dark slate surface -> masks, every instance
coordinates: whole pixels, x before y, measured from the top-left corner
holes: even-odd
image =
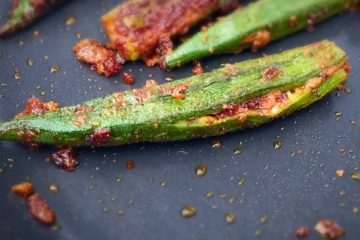
[[[300,225],[307,225],[312,230],[309,239],[320,239],[312,229],[318,219],[329,218],[337,221],[348,231],[344,239],[353,240],[360,239],[359,217],[360,213],[354,214],[353,209],[360,206],[360,183],[350,179],[351,172],[359,170],[359,144],[355,141],[359,138],[360,112],[359,106],[360,94],[360,16],[358,12],[335,17],[317,26],[314,33],[303,32],[274,43],[258,54],[246,52],[240,55],[226,55],[203,60],[206,70],[217,67],[223,62],[234,62],[280,51],[326,38],[333,40],[347,51],[354,69],[349,80],[350,93],[333,93],[321,101],[293,115],[258,128],[230,134],[216,138],[161,144],[143,144],[97,149],[80,149],[77,154],[81,165],[72,173],[64,172],[45,162],[46,157],[54,150],[49,147],[35,153],[13,143],[0,142],[0,239],[256,239],[294,239],[294,229]],[[63,105],[72,104],[123,89],[129,88],[121,83],[119,75],[107,80],[75,60],[71,52],[72,45],[77,41],[76,32],[81,32],[82,36],[105,40],[98,18],[118,2],[114,0],[93,1],[89,0],[79,0],[65,6],[14,37],[0,41],[0,119],[5,120],[11,117],[23,107],[24,101],[32,95],[45,100],[55,100]],[[24,180],[30,180],[37,190],[57,212],[60,230],[52,230],[34,221],[27,212],[25,202],[10,192],[10,186]],[[132,87],[139,87],[150,77],[162,82],[169,76],[178,78],[191,75],[191,65],[169,73],[156,68],[147,68],[140,62],[126,64],[124,70],[132,69],[136,77],[136,84]],[[184,204],[193,204],[199,211],[193,219],[183,219],[178,212]],[[201,179],[194,174],[195,166],[201,162],[208,166],[208,174]],[[237,216],[236,222],[230,225],[225,222],[225,214],[232,210]],[[10,0],[0,2],[0,12],[3,22],[6,10],[10,5]],[[125,170],[125,162],[129,159],[135,160],[136,166],[134,170]],[[49,67],[53,64],[60,64],[61,73],[49,74]],[[337,180],[333,179],[338,168],[346,169],[345,176]],[[279,136],[283,147],[275,151],[271,143]],[[76,16],[77,22],[72,26],[65,26],[67,16]],[[213,149],[210,142],[219,138],[223,144],[220,149]],[[56,183],[61,188],[58,193],[49,192],[50,183]],[[21,80],[13,80],[14,67],[22,72]],[[233,155],[233,149],[241,144],[242,154]],[[35,65],[30,67],[25,63],[28,57],[35,59]],[[259,219],[265,213],[269,218],[267,223],[261,223]],[[32,36],[33,30],[39,30],[41,34],[38,38]],[[207,191],[214,191],[214,197],[206,198]],[[125,209],[125,215],[118,216],[119,209]],[[255,238],[255,232],[260,229],[263,233]],[[338,120],[335,115],[337,111],[343,114]],[[246,180],[242,186],[238,184],[240,178]],[[120,184],[116,180],[118,176],[124,177]],[[160,186],[161,181],[167,181],[165,188]],[[234,196],[236,200],[230,205],[229,199]],[[292,156],[299,149],[303,153]],[[339,195],[341,191],[347,192],[344,196]]]

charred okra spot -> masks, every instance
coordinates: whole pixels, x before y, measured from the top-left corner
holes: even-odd
[[[88,114],[86,113],[79,113],[81,114],[77,114],[75,118],[72,122],[73,125],[77,127],[81,127],[89,118]]]
[[[93,106],[79,105],[79,106],[75,108],[74,113],[85,113],[93,111],[94,107]]]
[[[291,16],[289,18],[289,24],[290,28],[296,27],[297,25],[297,16],[295,15]]]
[[[112,135],[110,129],[106,128],[102,128],[95,130],[92,134],[87,137],[86,138],[86,142],[94,146],[98,146],[104,144],[105,144],[110,140]]]
[[[320,11],[315,13],[311,13],[308,18],[307,21],[307,29],[310,33],[311,32],[315,30],[314,25],[318,22],[325,16],[328,14],[329,10],[328,8],[324,8],[324,9]]]
[[[265,80],[272,80],[277,77],[283,75],[283,70],[274,66],[270,66],[272,67],[265,68],[262,72],[262,78]]]
[[[25,106],[23,110],[14,117],[15,118],[23,117],[24,116],[33,114],[37,115],[41,114],[45,112],[51,111],[55,111],[60,109],[60,105],[57,103],[52,101],[46,102],[44,102],[37,98],[33,97],[32,97],[28,99]]]
[[[237,66],[236,64],[225,64],[225,67],[223,69],[224,75],[227,76],[235,76],[239,74],[240,72],[240,71]]]
[[[286,92],[276,91],[275,91],[266,95],[253,98],[249,100],[242,102],[238,104],[234,104],[224,105],[222,109],[222,111],[213,115],[212,116],[219,120],[219,119],[223,119],[237,115],[241,115],[249,112],[250,111],[264,111],[269,110],[278,105],[284,102],[288,99],[288,96]]]
[[[40,148],[40,144],[36,143],[36,138],[38,137],[39,133],[37,131],[29,129],[22,129],[17,133],[19,137],[21,145],[22,144],[23,144],[30,149],[35,150],[39,148]]]
[[[256,52],[260,49],[268,45],[271,40],[271,32],[270,32],[266,30],[260,30],[256,32],[255,32],[244,39],[241,44],[247,44],[251,46],[251,50],[254,52]]]

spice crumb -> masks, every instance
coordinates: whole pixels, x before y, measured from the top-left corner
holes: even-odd
[[[128,160],[126,163],[126,168],[130,170],[135,168],[135,162],[132,160]]]
[[[202,177],[206,175],[207,171],[207,166],[205,164],[201,163],[197,165],[195,169],[195,172],[197,176]]]
[[[163,187],[165,187],[167,185],[167,181],[163,180],[160,182],[160,186]]]
[[[54,184],[50,184],[49,189],[50,191],[55,193],[59,191],[59,189],[58,185],[53,183]]]
[[[13,192],[19,196],[25,198],[26,198],[32,194],[33,192],[33,188],[31,183],[27,182],[22,182],[22,183],[14,185],[11,188],[12,192]]]
[[[256,235],[257,237],[261,235],[262,234],[262,230],[260,229],[256,229],[255,233],[255,237]]]
[[[225,217],[226,221],[228,224],[232,224],[234,223],[236,219],[236,215],[232,212],[227,212]]]
[[[36,63],[35,62],[32,58],[28,58],[26,61],[28,66],[32,66]]]
[[[268,216],[264,214],[265,215],[260,216],[260,222],[262,223],[266,223],[268,220]]]
[[[206,193],[206,197],[209,198],[213,197],[214,196],[214,192],[210,191]]]
[[[190,218],[196,215],[197,211],[197,209],[191,205],[186,205],[182,208],[181,213],[181,215],[185,218]]]
[[[309,228],[305,226],[300,226],[302,227],[298,227],[295,232],[295,236],[298,238],[304,238],[309,236]]]
[[[276,150],[281,148],[282,146],[282,144],[279,138],[278,138],[274,140],[273,145],[274,149]]]
[[[50,68],[49,70],[51,74],[59,72],[61,68],[60,67],[59,65],[55,64],[53,64]]]
[[[337,169],[336,171],[336,175],[339,177],[341,177],[345,175],[345,170],[343,169]]]
[[[356,181],[360,181],[360,172],[353,172],[351,176],[352,179]]]
[[[13,76],[14,80],[20,80],[22,77],[22,75],[19,69],[15,68],[14,71],[14,75]]]
[[[341,237],[345,234],[345,232],[341,226],[334,221],[329,219],[323,219],[325,220],[321,220],[315,225],[315,229],[324,239],[333,240],[337,239]]]
[[[221,147],[222,145],[221,141],[219,140],[213,140],[212,143],[212,147],[216,149]]]
[[[67,26],[72,25],[76,23],[76,18],[72,16],[69,16],[66,20],[65,22]]]

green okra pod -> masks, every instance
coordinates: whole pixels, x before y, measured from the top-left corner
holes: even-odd
[[[0,38],[8,36],[28,26],[40,17],[48,12],[57,6],[63,3],[70,1],[71,0],[36,0],[38,1],[30,0],[13,0],[12,8],[11,9],[9,18],[5,24],[0,26]]]
[[[147,141],[170,141],[217,135],[247,127],[253,127],[285,115],[304,107],[320,99],[346,81],[349,68],[346,54],[332,42],[325,40],[323,41],[277,54],[226,66],[208,73],[183,79],[160,85],[149,81],[145,87],[116,93],[103,98],[96,99],[77,105],[35,115],[20,116],[0,125],[0,141],[8,140],[35,143],[77,146],[84,145],[105,146]]]
[[[250,4],[242,9],[238,10],[227,16],[221,19],[208,28],[198,33],[182,44],[166,57],[166,63],[167,67],[171,68],[215,54],[240,52],[242,49],[250,48],[255,51],[266,45],[271,41],[278,39],[305,28],[313,30],[314,24],[338,13],[348,9],[355,4],[360,2],[357,0],[301,0],[297,1],[285,0],[259,0]]]

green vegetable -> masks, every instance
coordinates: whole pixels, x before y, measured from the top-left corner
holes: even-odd
[[[87,145],[103,146],[123,144],[144,141],[170,141],[217,135],[247,127],[254,127],[302,108],[316,101],[346,81],[349,68],[346,54],[332,42],[325,40],[320,42],[274,55],[226,66],[211,72],[156,86],[145,86],[144,88],[115,93],[109,96],[92,100],[76,106],[64,107],[59,110],[36,115],[29,115],[13,119],[0,125],[0,140],[9,140],[72,146]]]
[[[190,61],[197,60],[215,54],[240,52],[242,49],[251,48],[255,51],[266,45],[271,41],[278,39],[305,28],[312,30],[314,24],[349,8],[360,0],[300,0],[296,1],[284,0],[260,0],[223,18],[205,30],[198,33],[175,49],[170,55],[166,57],[166,65],[170,68],[178,66]]]
[[[13,0],[13,4],[8,21],[3,25],[0,26],[0,38],[2,38],[10,35],[21,29],[22,29],[28,26],[36,20],[41,16],[45,14],[56,6],[60,4],[70,0],[39,0],[35,1],[27,0]]]

